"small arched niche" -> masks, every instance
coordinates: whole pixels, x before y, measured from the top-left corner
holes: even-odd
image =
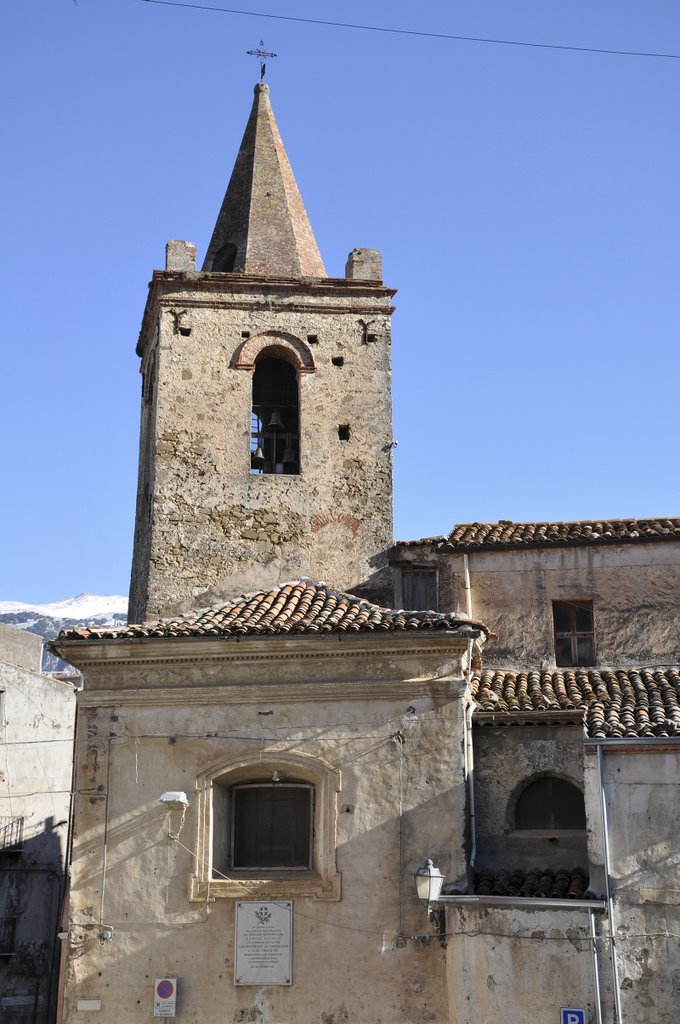
[[[213,258],[212,263],[212,272],[233,272],[237,253],[237,249],[235,245],[231,243],[226,243],[219,249]]]
[[[585,803],[583,793],[575,784],[561,777],[548,774],[533,779],[521,789],[515,801],[514,810],[514,827],[516,831],[539,831],[543,832],[572,831],[585,831],[586,827]]]

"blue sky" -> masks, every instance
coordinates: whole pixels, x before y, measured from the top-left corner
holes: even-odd
[[[151,271],[162,266],[167,238],[195,240],[202,260],[250,108],[257,63],[244,53],[261,39],[280,56],[267,67],[274,110],[329,273],[342,276],[346,253],[357,245],[382,249],[386,283],[399,289],[394,320],[395,535],[401,539],[446,532],[454,522],[671,515],[679,513],[678,426],[679,137],[680,60],[654,60],[396,36],[159,6],[137,0],[8,0],[0,12],[4,158],[1,167],[4,474],[0,599],[44,601],[79,592],[128,592],[136,475],[140,380],[134,349]],[[613,0],[442,2],[259,0],[245,9],[470,35],[603,47],[680,53],[680,6],[673,2]]]

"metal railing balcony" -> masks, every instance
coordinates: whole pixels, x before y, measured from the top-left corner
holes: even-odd
[[[16,817],[0,816],[0,853],[4,852],[21,853],[23,842],[24,817]]]

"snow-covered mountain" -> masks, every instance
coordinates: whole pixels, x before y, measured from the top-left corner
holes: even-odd
[[[22,602],[0,601],[0,623],[27,630],[47,639],[56,636],[60,630],[82,627],[116,627],[126,625],[128,597],[113,595],[101,596],[84,593],[77,596],[43,604],[31,604]],[[43,671],[59,671],[64,669],[64,663],[48,654],[44,654]]]

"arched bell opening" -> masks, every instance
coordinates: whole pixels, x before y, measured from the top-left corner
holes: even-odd
[[[257,361],[253,375],[251,430],[251,473],[256,475],[273,474],[297,475],[300,471],[299,434],[299,392],[298,377],[295,367],[289,362],[281,358],[266,356]]]

